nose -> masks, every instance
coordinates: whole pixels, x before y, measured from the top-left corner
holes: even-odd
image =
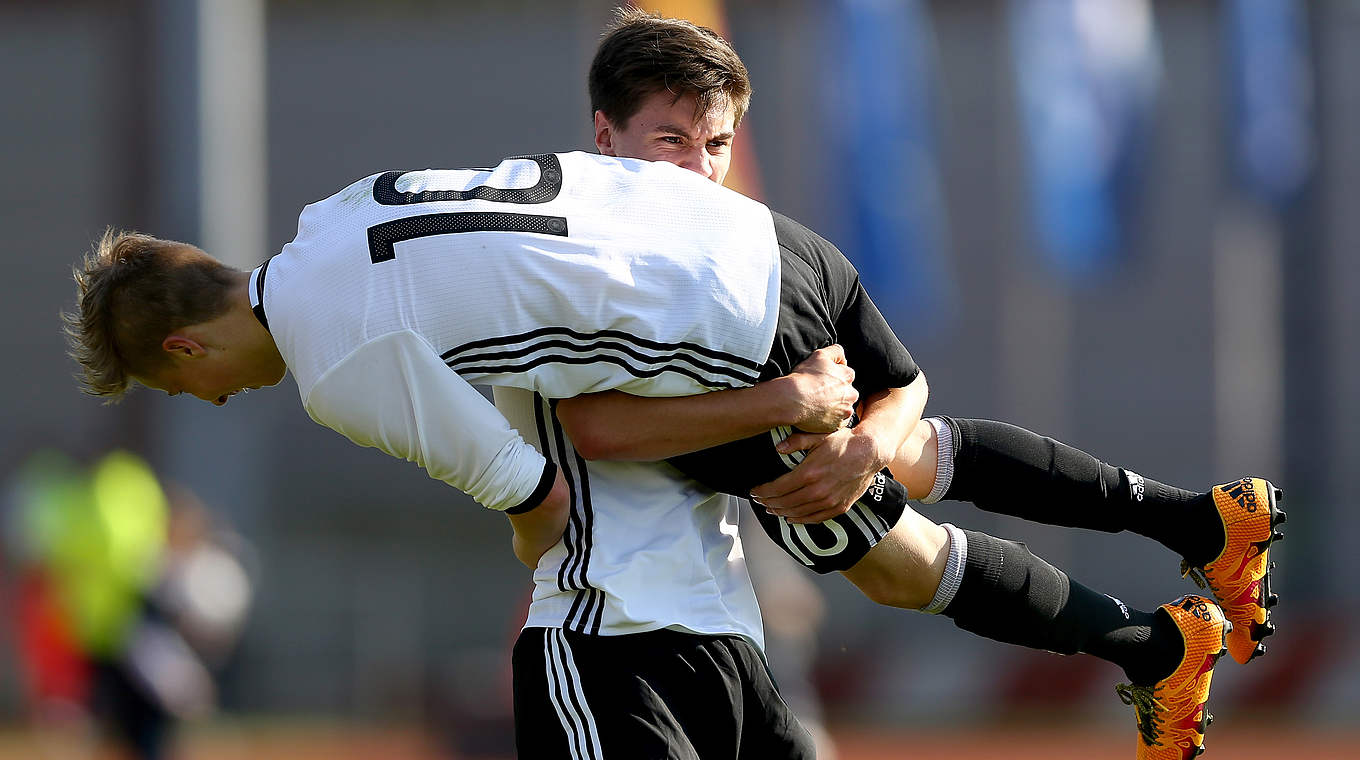
[[[704,146],[698,146],[686,152],[684,159],[680,164],[684,168],[699,174],[707,179],[713,179],[715,169],[712,157]]]

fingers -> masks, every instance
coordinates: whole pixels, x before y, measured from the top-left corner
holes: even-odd
[[[815,352],[814,355],[819,354],[825,358],[827,358],[834,363],[848,366],[843,347],[838,344],[833,344]]]
[[[776,445],[776,450],[781,454],[788,454],[793,452],[810,450],[823,441],[832,431],[826,432],[794,432]]]
[[[818,524],[835,518],[847,512],[854,502],[849,503],[826,509],[803,516],[799,517],[785,517],[786,522],[797,524]]]
[[[795,371],[800,367],[816,367],[823,368],[823,371],[831,371],[832,366],[842,373],[848,371],[853,379],[853,371],[849,366],[843,348],[838,344],[833,344],[824,348],[814,351],[796,367]]]
[[[782,497],[774,497],[758,498],[753,495],[752,500],[767,512],[791,523],[808,524],[823,522],[845,513],[854,505],[854,499],[847,500],[807,493],[796,492]]]
[[[770,513],[794,523],[814,523],[833,518],[848,511],[863,490],[853,490],[849,492],[795,470],[773,481],[753,489],[750,495],[751,500]]]

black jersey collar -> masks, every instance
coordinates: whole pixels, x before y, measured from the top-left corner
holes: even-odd
[[[270,330],[263,303],[264,299],[265,275],[271,259],[268,259],[252,272],[249,287],[250,300],[253,313],[266,330]]]

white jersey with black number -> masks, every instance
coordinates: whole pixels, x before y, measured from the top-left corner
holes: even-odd
[[[521,388],[554,399],[613,388],[648,397],[682,395],[753,384],[769,353],[779,313],[780,259],[770,212],[762,205],[671,165],[568,152],[506,160],[493,169],[389,172],[371,176],[302,211],[296,238],[252,275],[251,296],[298,384],[304,406],[312,418],[357,442],[412,461],[493,509],[514,508],[541,490],[546,462],[469,383]]]

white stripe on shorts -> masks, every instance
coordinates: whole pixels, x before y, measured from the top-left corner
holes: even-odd
[[[886,521],[863,504],[856,502],[846,514],[860,529],[871,546],[875,545],[889,529],[886,525]]]
[[[545,663],[549,696],[569,743],[570,757],[574,760],[603,760],[603,754],[595,720],[585,697],[579,674],[573,658],[570,646],[562,629],[552,628],[544,630]]]

